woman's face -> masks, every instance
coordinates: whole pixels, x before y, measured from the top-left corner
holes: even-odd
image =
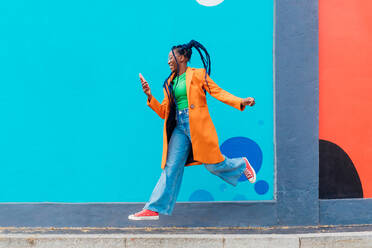
[[[175,72],[177,69],[177,64],[172,52],[172,50],[171,50],[168,55],[168,64],[170,68],[171,72]],[[178,64],[188,63],[187,62],[185,59],[185,56],[179,54],[177,50],[178,49],[175,49],[173,50],[177,60]]]

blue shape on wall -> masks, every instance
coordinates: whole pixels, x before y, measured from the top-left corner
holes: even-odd
[[[201,189],[194,191],[189,198],[189,201],[214,201],[214,198],[211,193],[205,190]]]
[[[250,163],[254,168],[257,175],[262,165],[263,154],[261,149],[257,143],[250,139],[245,137],[232,137],[234,138],[227,139],[220,147],[221,152],[226,156],[230,158],[243,157],[247,157]],[[240,181],[246,181],[247,179],[243,173],[239,180]]]
[[[269,188],[269,184],[265,181],[264,180],[260,180],[255,183],[254,188],[257,194],[258,194],[262,195],[267,193]]]

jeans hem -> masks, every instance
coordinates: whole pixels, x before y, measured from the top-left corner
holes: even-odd
[[[240,177],[244,174],[244,171],[246,167],[244,163],[244,166],[242,168],[238,178],[235,183],[230,182],[226,181],[229,183],[235,187],[236,187],[239,182]]]
[[[173,214],[171,213],[160,210],[157,209],[152,207],[147,206],[146,208],[146,206],[142,209],[146,209],[157,212],[160,214],[171,216]]]

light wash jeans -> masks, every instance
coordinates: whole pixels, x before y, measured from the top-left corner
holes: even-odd
[[[181,110],[176,109],[176,118],[177,124],[172,134],[168,147],[168,151],[166,164],[154,189],[149,200],[143,208],[158,212],[159,214],[171,215],[179,192],[184,171],[184,166],[191,147],[191,142],[189,124],[189,115],[188,108]],[[236,186],[240,177],[245,169],[245,162],[242,157],[238,158],[227,158],[224,154],[225,160],[219,163],[213,164],[203,164],[207,170],[216,175],[231,185]]]

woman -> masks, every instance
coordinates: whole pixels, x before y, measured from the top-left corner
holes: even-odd
[[[224,103],[243,111],[246,105],[252,106],[256,103],[253,97],[241,98],[235,96],[220,88],[210,77],[210,58],[206,48],[196,41],[192,40],[189,43],[172,47],[168,57],[168,62],[171,72],[170,76],[164,81],[164,98],[161,104],[152,95],[148,83],[140,73],[139,75],[144,93],[148,96],[147,105],[155,111],[164,120],[163,139],[163,150],[161,167],[163,170],[149,200],[145,205],[142,211],[129,215],[130,220],[159,220],[159,214],[171,215],[178,195],[185,166],[204,164],[207,170],[234,186],[238,183],[238,180],[243,173],[252,184],[256,181],[256,174],[246,157],[234,158],[228,158],[220,152],[217,134],[208,111],[206,99],[206,92]],[[197,49],[205,68],[190,68],[187,64],[192,54],[192,48]]]

